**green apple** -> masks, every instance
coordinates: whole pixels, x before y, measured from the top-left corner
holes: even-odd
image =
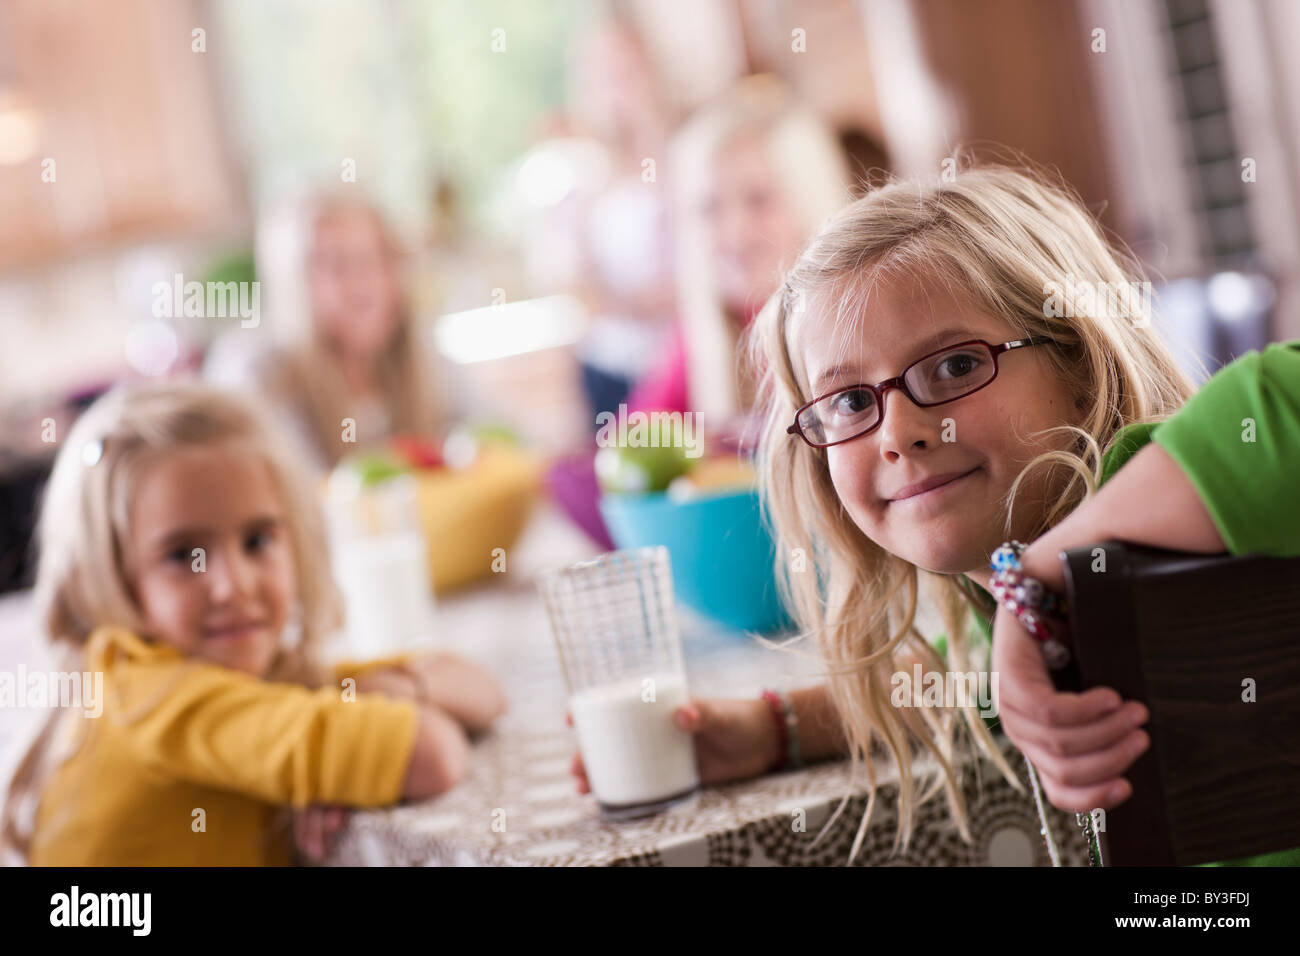
[[[682,446],[676,445],[663,447],[611,446],[602,447],[596,453],[595,468],[600,488],[607,493],[639,493],[664,491],[678,477],[686,473],[693,463]]]
[[[509,425],[498,422],[487,421],[475,423],[469,426],[470,432],[475,439],[483,444],[488,442],[518,446],[525,444],[516,430]]]
[[[392,458],[378,454],[369,453],[359,456],[350,463],[363,488],[375,485],[404,473],[407,469]]]

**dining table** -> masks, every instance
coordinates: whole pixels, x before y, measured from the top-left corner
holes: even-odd
[[[496,574],[474,587],[437,598],[429,637],[393,652],[425,649],[454,652],[481,664],[501,683],[508,700],[508,710],[473,743],[468,773],[458,785],[439,797],[382,809],[352,811],[333,839],[326,866],[1052,866],[1022,755],[1001,733],[994,738],[1019,781],[1014,787],[986,756],[965,755],[956,762],[968,811],[969,841],[958,831],[942,790],[915,810],[915,829],[905,848],[897,843],[898,775],[888,756],[875,756],[876,801],[857,852],[851,856],[869,796],[866,768],[844,757],[720,785],[706,785],[688,799],[650,817],[616,823],[603,818],[593,796],[580,794],[570,768],[577,749],[576,735],[566,722],[566,691],[557,651],[535,580],[539,573],[595,556],[598,549],[549,504],[542,504]],[[821,682],[823,668],[812,645],[769,634],[765,640],[725,628],[679,604],[677,614],[689,689],[693,697],[755,697],[764,689],[788,691]],[[1061,865],[1088,865],[1088,848],[1074,815],[1043,803]],[[923,776],[935,765],[922,756],[915,768]]]

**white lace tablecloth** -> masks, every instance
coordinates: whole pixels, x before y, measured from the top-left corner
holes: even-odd
[[[333,845],[330,865],[845,865],[866,803],[863,786],[850,787],[848,761],[836,761],[703,790],[690,801],[649,819],[618,823],[603,822],[592,797],[579,795],[568,769],[577,742],[564,720],[566,694],[542,604],[530,582],[536,570],[585,557],[591,548],[565,532],[555,515],[544,512],[524,539],[506,578],[439,604],[438,644],[479,660],[505,684],[511,708],[491,733],[475,744],[470,774],[456,789],[434,800],[380,811],[354,812]],[[964,786],[974,840],[967,845],[949,819],[946,800],[939,795],[918,810],[918,826],[908,850],[894,854],[896,791],[882,765],[876,810],[854,865],[1050,865],[1021,756],[1003,739],[1007,762],[1021,774],[1023,792],[1016,792],[988,760],[966,767]],[[692,695],[753,697],[763,686],[789,690],[818,682],[814,664],[790,652],[771,650],[682,613],[683,644]],[[1065,865],[1087,865],[1087,847],[1072,815],[1049,807],[1049,817]],[[819,838],[819,832],[849,791],[853,795],[831,828]]]

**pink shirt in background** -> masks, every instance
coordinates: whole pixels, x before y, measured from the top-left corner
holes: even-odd
[[[627,399],[628,411],[675,411],[684,413],[689,410],[688,377],[688,366],[684,331],[678,323],[673,329],[666,349],[653,366],[633,388]]]
[[[684,413],[691,410],[686,339],[680,321],[674,328],[666,350],[651,369],[633,388],[627,400],[628,411],[675,411]],[[743,325],[747,328],[762,306],[762,302],[750,309]]]

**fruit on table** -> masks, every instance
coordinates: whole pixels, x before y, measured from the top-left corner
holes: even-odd
[[[748,490],[756,486],[757,476],[753,465],[748,461],[733,455],[703,460],[688,473],[675,479],[668,488],[669,497],[675,500],[688,500],[712,492]]]
[[[412,468],[438,468],[444,465],[442,449],[438,442],[416,436],[396,436],[389,443],[395,455]]]
[[[504,445],[519,449],[524,445],[518,434],[507,425],[488,422],[461,424],[452,429],[443,442],[441,449],[441,465],[455,469],[467,469],[477,461],[484,446],[493,445]]]
[[[502,423],[492,422],[480,422],[469,425],[469,430],[473,437],[480,442],[493,442],[522,447],[523,443],[518,433],[510,426]]]
[[[369,487],[405,473],[408,469],[391,457],[375,453],[368,453],[360,455],[348,464],[359,479],[362,487]]]
[[[757,482],[757,475],[753,465],[749,461],[733,455],[725,457],[710,458],[702,462],[686,476],[692,485],[700,489],[739,488],[753,488]]]
[[[595,470],[601,490],[607,493],[635,493],[664,491],[675,479],[689,471],[695,462],[679,444],[660,447],[644,446],[605,446],[596,451]]]
[[[330,499],[339,502],[349,502],[357,500],[371,489],[393,479],[408,473],[409,469],[400,461],[389,455],[375,452],[359,452],[344,458],[330,474],[325,485]]]

